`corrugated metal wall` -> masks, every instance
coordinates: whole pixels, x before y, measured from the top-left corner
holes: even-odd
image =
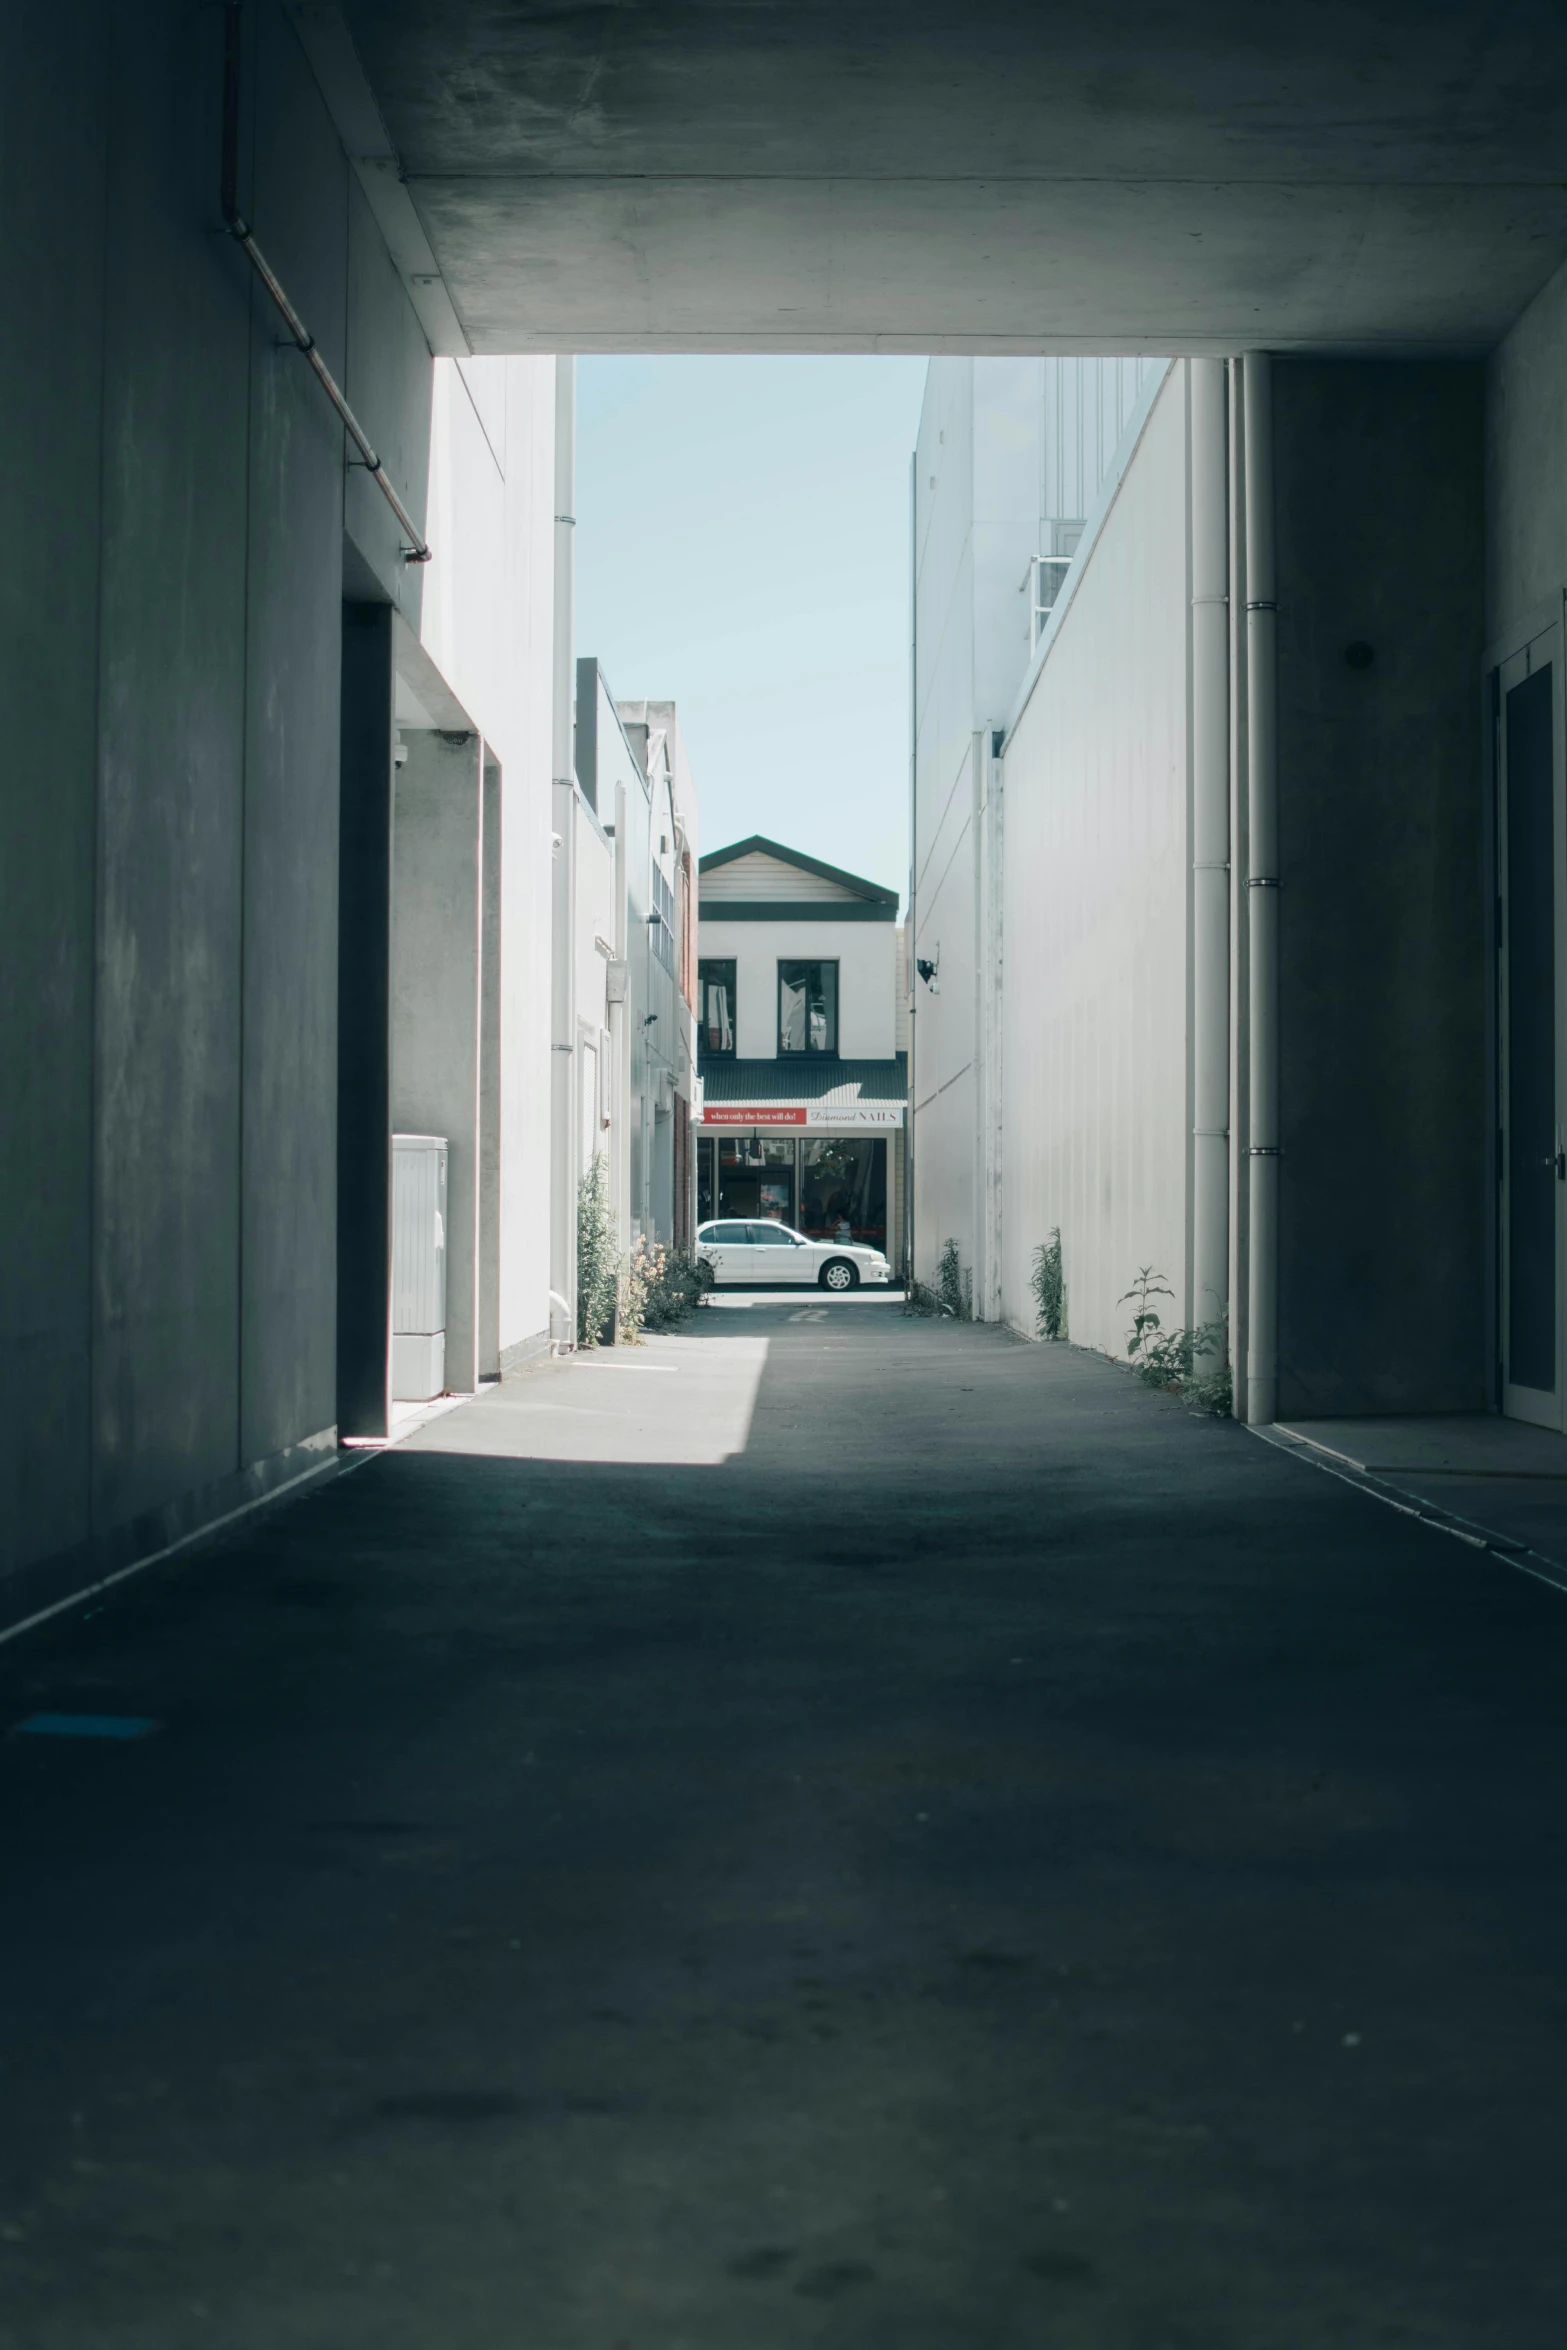
[[[1164,361],[1146,357],[1048,357],[1042,360],[1044,421],[1039,511],[1043,522],[1086,518],[1147,378]],[[1040,552],[1051,551],[1042,539]]]
[[[1004,927],[1006,967],[1002,1029],[1004,1132],[1003,1313],[1013,1325],[1032,1332],[1031,1255],[1054,1226],[1062,1233],[1071,1339],[1122,1354],[1130,1312],[1119,1302],[1143,1264],[1163,1275],[1176,1296],[1158,1304],[1168,1323],[1188,1319],[1188,711],[1185,368],[1173,368],[1008,750],[1005,767]]]

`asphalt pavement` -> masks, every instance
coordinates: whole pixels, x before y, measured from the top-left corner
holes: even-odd
[[[1567,2343],[1562,2065],[1567,2003],[1567,1596],[1081,1351],[903,1315],[899,1299],[772,1296],[704,1309],[683,1334],[509,1379],[228,1542],[153,1569],[0,1651],[0,2350],[1513,2350]]]

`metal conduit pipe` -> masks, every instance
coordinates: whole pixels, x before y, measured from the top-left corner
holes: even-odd
[[[573,640],[574,360],[564,355],[555,361],[554,444],[554,582],[552,670],[552,783],[553,839],[551,911],[551,1225],[550,1278],[554,1292],[564,1299],[568,1339],[574,1345],[577,1322],[576,1215],[579,1141],[589,1111],[580,1103],[576,989],[578,808],[573,745],[574,649]],[[590,1107],[594,1149],[601,1139],[596,1103]]]
[[[221,209],[227,231],[245,252],[283,320],[292,341],[307,360],[333,408],[410,542],[401,551],[406,562],[430,562],[433,552],[399,496],[375,450],[320,353],[319,348],[260,249],[238,205],[238,175],[242,34],[242,11],[234,0],[225,9],[225,62],[222,143]]]
[[[1227,386],[1223,360],[1188,360],[1192,523],[1191,602],[1192,723],[1193,1121],[1193,1216],[1191,1321],[1197,1325],[1224,1324],[1228,1304],[1230,971],[1229,966],[1229,688]],[[1224,1355],[1223,1335],[1197,1367],[1216,1370]]]
[[[1275,537],[1270,359],[1265,353],[1247,353],[1242,368],[1246,559],[1249,1050],[1247,1421],[1264,1426],[1277,1419],[1278,1297],[1277,1264],[1279,1176],[1278,1031],[1279,900],[1277,782]]]

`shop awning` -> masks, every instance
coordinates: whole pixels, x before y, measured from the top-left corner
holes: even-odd
[[[750,1060],[703,1057],[700,1070],[704,1095],[703,1126],[719,1130],[789,1130],[885,1131],[903,1126],[907,1102],[906,1055],[885,1061],[812,1060],[802,1057]]]

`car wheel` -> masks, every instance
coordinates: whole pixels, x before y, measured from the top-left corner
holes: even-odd
[[[857,1269],[849,1261],[839,1258],[830,1261],[823,1267],[818,1277],[820,1287],[838,1293],[846,1292],[858,1286],[859,1276]]]

